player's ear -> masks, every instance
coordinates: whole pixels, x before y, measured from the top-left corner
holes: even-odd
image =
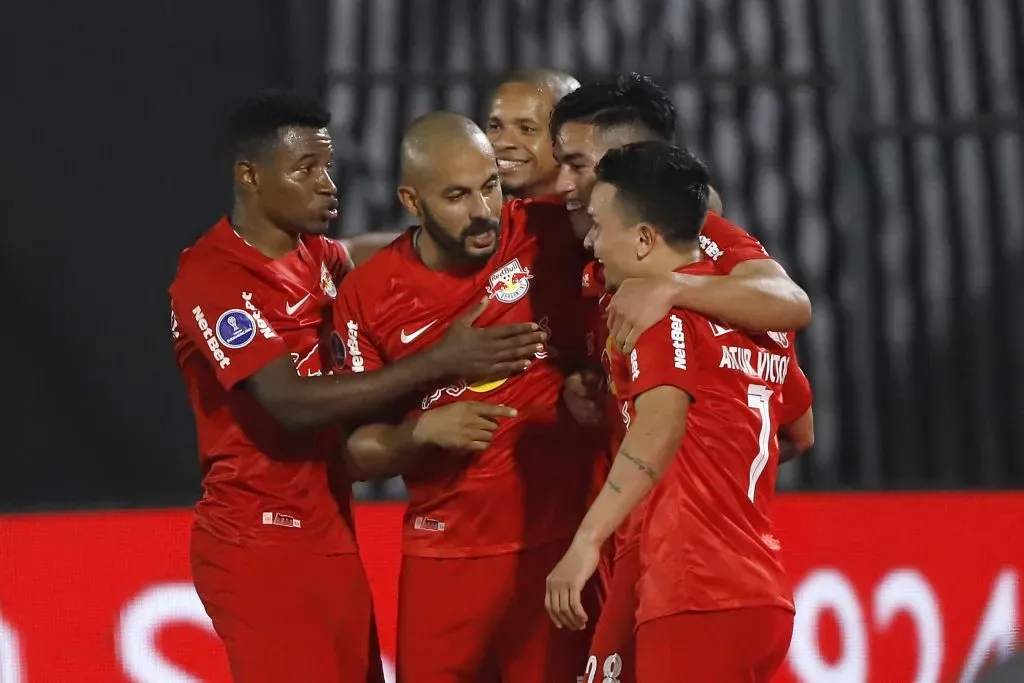
[[[422,219],[422,214],[419,200],[415,189],[409,186],[399,186],[397,193],[398,199],[404,208],[417,219]]]
[[[255,167],[251,162],[243,160],[235,161],[234,168],[234,177],[235,183],[249,191],[256,191],[258,184],[257,174]]]
[[[649,255],[653,249],[657,235],[656,230],[650,225],[646,223],[640,223],[636,229],[636,254],[638,259],[642,259]]]

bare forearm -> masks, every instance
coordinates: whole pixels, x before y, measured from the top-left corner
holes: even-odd
[[[258,401],[279,421],[288,429],[311,429],[338,423],[358,423],[367,421],[382,412],[388,411],[399,400],[425,386],[443,379],[443,374],[428,350],[375,371],[307,377],[297,377],[291,368],[292,375],[287,382],[262,382],[257,374],[251,381],[251,388]]]
[[[600,544],[607,540],[648,494],[660,478],[670,462],[679,445],[679,437],[674,434],[655,433],[647,435],[638,434],[632,439],[628,433],[610,471],[604,486],[582,522],[577,534],[589,540]]]
[[[782,331],[798,330],[803,328],[811,321],[811,305],[806,293],[785,275],[743,275],[735,273],[727,276],[701,276],[676,273],[673,278],[677,288],[671,302],[676,306],[719,319],[746,330],[757,331],[777,330]]]
[[[347,440],[347,461],[350,473],[362,479],[378,479],[401,475],[413,464],[421,446],[416,440],[414,433],[416,420],[408,420],[399,425],[371,424],[358,428]]]

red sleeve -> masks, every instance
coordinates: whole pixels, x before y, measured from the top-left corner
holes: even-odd
[[[745,261],[770,258],[763,246],[752,236],[731,222],[713,213],[708,213],[699,241],[701,248],[707,259],[711,260],[718,274],[728,275],[739,264]]]
[[[179,277],[171,287],[172,311],[178,323],[177,333],[186,335],[212,366],[220,382],[227,390],[252,375],[270,362],[288,354],[287,348],[262,315],[259,283],[250,281],[243,275],[222,269],[215,273],[192,273]]]
[[[331,340],[331,349],[336,371],[344,373],[371,371],[383,368],[384,362],[371,329],[369,316],[364,313],[361,301],[368,298],[365,293],[358,291],[355,276],[350,276],[343,280],[334,304],[333,318],[335,327]]]
[[[789,424],[799,419],[811,407],[813,399],[812,390],[807,377],[800,366],[795,353],[791,355],[789,369],[782,389],[781,404],[779,416],[779,425],[785,425]]]
[[[640,336],[629,358],[630,386],[630,396],[635,399],[646,391],[662,385],[674,386],[686,392],[692,397],[696,395],[697,381],[696,360],[692,347],[692,328],[679,310],[673,310],[669,315]]]

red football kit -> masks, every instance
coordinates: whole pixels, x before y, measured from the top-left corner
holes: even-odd
[[[598,675],[617,678],[622,683],[635,682],[635,637],[637,598],[635,588],[640,574],[639,528],[646,507],[643,502],[617,531],[613,539],[614,558],[610,577],[606,578],[607,592],[591,645],[587,676],[593,667]],[[619,400],[617,387],[627,385],[629,381],[628,369],[611,364],[612,344],[607,327],[606,309],[612,297],[605,287],[603,267],[597,262],[590,262],[584,271],[582,284],[588,312],[588,351],[592,364],[600,363],[605,372],[608,386],[607,419],[612,430],[608,463],[603,467],[605,475],[625,436],[624,404]],[[714,275],[728,275],[736,265],[745,261],[770,258],[760,243],[752,236],[728,220],[709,212],[699,240],[703,257],[712,266]]]
[[[674,460],[648,498],[640,531],[641,574],[638,585],[637,678],[645,683],[676,680],[769,681],[786,656],[791,635],[794,606],[791,586],[781,562],[779,543],[773,533],[768,511],[775,491],[778,462],[778,428],[800,417],[811,406],[811,390],[793,351],[794,335],[781,333],[750,334],[737,331],[688,311],[676,310],[641,336],[630,356],[613,351],[612,362],[626,382],[617,387],[627,427],[636,419],[635,400],[648,390],[664,385],[678,387],[692,398],[685,437]],[[678,272],[709,275],[715,273],[713,261],[705,259]]]
[[[494,665],[505,683],[574,680],[587,649],[589,634],[556,629],[547,618],[542,599],[546,577],[566,549],[587,508],[593,462],[604,445],[603,431],[579,426],[560,402],[564,373],[584,363],[584,313],[580,299],[579,278],[586,255],[572,234],[564,207],[549,202],[513,200],[504,204],[498,250],[478,271],[455,273],[429,270],[415,250],[416,228],[407,232],[344,281],[335,307],[336,343],[346,372],[371,371],[436,344],[451,323],[487,296],[490,303],[475,324],[480,327],[535,321],[550,333],[547,343],[526,372],[503,380],[469,386],[464,382],[428,389],[409,412],[410,416],[459,401],[482,401],[516,408],[518,417],[502,421],[488,449],[476,455],[435,450],[422,454],[421,466],[403,476],[411,499],[405,515],[402,570],[399,594],[398,675],[403,682],[476,681],[477,672]]]
[[[342,246],[322,236],[302,236],[297,249],[277,260],[266,256],[240,238],[224,218],[180,257],[177,275],[170,287],[172,336],[177,360],[185,379],[197,427],[204,496],[197,505],[191,550],[193,575],[197,591],[226,646],[235,681],[309,681],[382,680],[370,595],[351,529],[351,486],[338,459],[338,433],[334,428],[288,433],[238,384],[274,360],[290,356],[299,375],[312,376],[331,370],[330,345],[321,342],[331,332],[330,314],[337,283],[349,267]]]

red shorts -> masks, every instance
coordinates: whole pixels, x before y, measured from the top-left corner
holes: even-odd
[[[221,541],[202,529],[193,529],[191,545],[191,562],[194,584],[216,631],[225,644],[234,683],[280,683],[287,680],[308,683],[338,683],[342,681],[384,683],[370,591],[359,555],[314,555],[284,546],[250,549]]]
[[[791,638],[794,616],[792,612],[776,606],[765,606],[708,612],[689,612],[659,618],[641,624],[637,632],[637,678],[644,683],[674,683],[678,681],[713,681],[717,683],[769,683],[786,658]]]
[[[527,683],[575,681],[586,657],[591,632],[556,629],[544,607],[546,578],[568,548],[568,540],[504,555],[473,558],[427,558],[406,556],[403,560],[399,588],[397,671],[399,683],[475,683],[480,682]],[[589,614],[597,613],[592,589],[583,597]]]
[[[641,570],[639,544],[634,544],[614,561],[608,591],[595,630],[586,667],[584,681],[591,680],[598,681],[612,679],[621,683],[632,683],[636,681],[635,668],[636,641],[635,636],[637,600],[636,586]]]

